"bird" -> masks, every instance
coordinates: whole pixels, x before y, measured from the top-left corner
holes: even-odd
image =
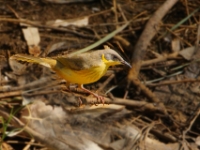
[[[67,81],[67,83],[73,84],[77,84],[79,88],[88,93],[91,94],[104,103],[104,97],[101,96],[83,87],[85,86],[82,85],[93,83],[99,80],[106,72],[110,66],[121,65],[125,65],[131,68],[131,65],[120,56],[116,51],[112,49],[105,45],[103,50],[96,50],[83,53],[75,55],[59,56],[55,58],[47,58],[49,57],[44,58],[32,56],[31,55],[19,54],[14,55],[9,59],[13,59],[32,63],[36,63],[52,69],[59,76]]]

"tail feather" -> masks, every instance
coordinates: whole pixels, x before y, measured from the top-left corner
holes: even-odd
[[[41,58],[28,55],[21,54],[17,54],[10,57],[12,58],[9,59],[14,59],[28,62],[35,63],[42,65],[46,67],[51,68],[55,66],[56,64],[56,60],[49,58]]]

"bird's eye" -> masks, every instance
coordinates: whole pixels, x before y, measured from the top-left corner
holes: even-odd
[[[120,61],[120,59],[116,56],[112,54],[105,54],[105,59],[109,61]]]
[[[110,60],[116,61],[120,61],[121,60],[118,56],[114,55],[112,55],[112,59]]]
[[[104,56],[106,60],[112,60],[112,55],[108,54],[104,54],[106,55]]]
[[[115,56],[114,55],[112,60],[115,61],[119,61],[119,58]]]

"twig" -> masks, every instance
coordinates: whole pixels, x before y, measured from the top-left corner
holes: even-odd
[[[96,92],[98,92],[102,91],[107,84],[115,77],[115,74],[111,74],[109,77],[108,79],[107,77],[107,79]]]
[[[168,54],[161,56],[158,58],[153,59],[144,61],[140,64],[143,66],[145,66],[153,64],[160,62],[165,61],[169,59],[177,58],[178,54],[178,52],[173,52],[175,53]]]
[[[38,80],[36,80],[32,82],[16,87],[1,88],[3,89],[0,88],[0,93],[1,91],[5,92],[12,91],[16,91],[26,89],[28,89],[38,86],[41,88],[46,88],[48,86],[54,86],[59,84],[60,83],[62,82],[58,81],[52,81],[52,77],[43,77]],[[49,84],[46,84],[47,83]]]
[[[11,91],[13,92],[0,93],[0,99],[9,97],[18,96],[22,95],[22,91]]]
[[[188,5],[188,0],[185,0],[185,4],[187,16],[189,16],[190,15]],[[189,19],[190,26],[192,23],[192,22],[190,18]]]
[[[0,21],[14,22],[19,23],[23,23],[37,27],[51,29],[59,31],[63,31],[73,34],[77,35],[81,37],[95,39],[95,36],[93,35],[89,35],[81,34],[80,32],[72,31],[74,30],[59,27],[55,27],[46,25],[44,25],[28,20],[24,19],[20,19],[6,18],[0,18]]]
[[[129,78],[130,80],[137,79],[137,77],[139,73],[142,61],[144,57],[148,46],[151,40],[157,32],[157,31],[155,28],[155,27],[169,10],[175,5],[178,0],[167,0],[154,14],[150,19],[146,25],[146,26],[137,43],[134,49],[135,49],[132,56],[132,68],[129,73]]]
[[[156,26],[170,9],[175,5],[178,0],[166,0],[166,1],[154,14],[150,19],[146,25],[146,26],[137,43],[134,49],[135,49],[132,56],[132,68],[129,72],[128,79],[137,87],[141,88],[142,92],[151,100],[158,103],[160,102],[158,98],[145,86],[137,79],[142,63],[142,61],[144,57],[148,46],[151,40],[157,32],[157,31],[155,28]],[[162,108],[165,109],[163,103],[160,103],[160,107],[164,107]]]
[[[115,17],[115,22],[117,25],[118,21],[117,8],[116,0],[113,0],[113,9]],[[117,30],[118,26],[118,24],[116,27]]]
[[[164,114],[166,114],[165,109],[162,108],[164,107],[160,107],[160,105],[150,103],[143,101],[131,100],[119,98],[112,98],[115,100],[113,100],[109,98],[105,98],[106,103],[113,104],[118,104],[130,106],[140,108],[141,112],[143,110],[157,111],[160,112]],[[54,90],[50,91],[43,91],[35,93],[29,94],[27,93],[25,94],[21,91],[8,92],[4,94],[0,95],[0,98],[10,97],[17,96],[25,95],[28,96],[38,95],[49,94],[57,93],[61,92],[61,90],[57,90],[53,91]],[[87,97],[80,94],[74,93],[73,92],[73,96],[80,97],[84,99],[86,99],[87,103],[91,104],[91,102],[93,102],[97,101],[97,99],[93,97]],[[66,91],[62,91],[62,92],[67,94],[68,96],[72,96],[72,94]]]
[[[182,139],[183,141],[182,142],[183,144],[182,144],[180,149],[184,149],[184,144],[187,145],[189,147],[191,148],[189,149],[192,149],[190,145],[186,140],[186,135],[191,129],[196,120],[200,113],[200,109],[198,109],[196,114],[192,120],[191,121],[188,128],[187,129],[183,131],[183,133],[182,137],[183,135]]]
[[[153,87],[162,86],[166,85],[179,84],[183,83],[192,82],[192,83],[195,82],[200,82],[200,79],[184,79],[186,80],[174,81],[164,81],[166,82],[152,84],[148,84],[148,86]]]
[[[186,45],[190,47],[194,45],[190,44],[187,40],[185,40],[172,31],[170,29],[166,28],[167,31],[182,41],[186,44],[188,44]]]

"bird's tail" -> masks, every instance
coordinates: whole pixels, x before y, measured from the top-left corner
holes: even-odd
[[[46,67],[51,68],[55,66],[56,64],[56,60],[54,59],[48,58],[44,58],[36,57],[28,55],[21,54],[18,54],[11,56],[10,59],[14,59],[28,62],[35,63],[42,65]]]

